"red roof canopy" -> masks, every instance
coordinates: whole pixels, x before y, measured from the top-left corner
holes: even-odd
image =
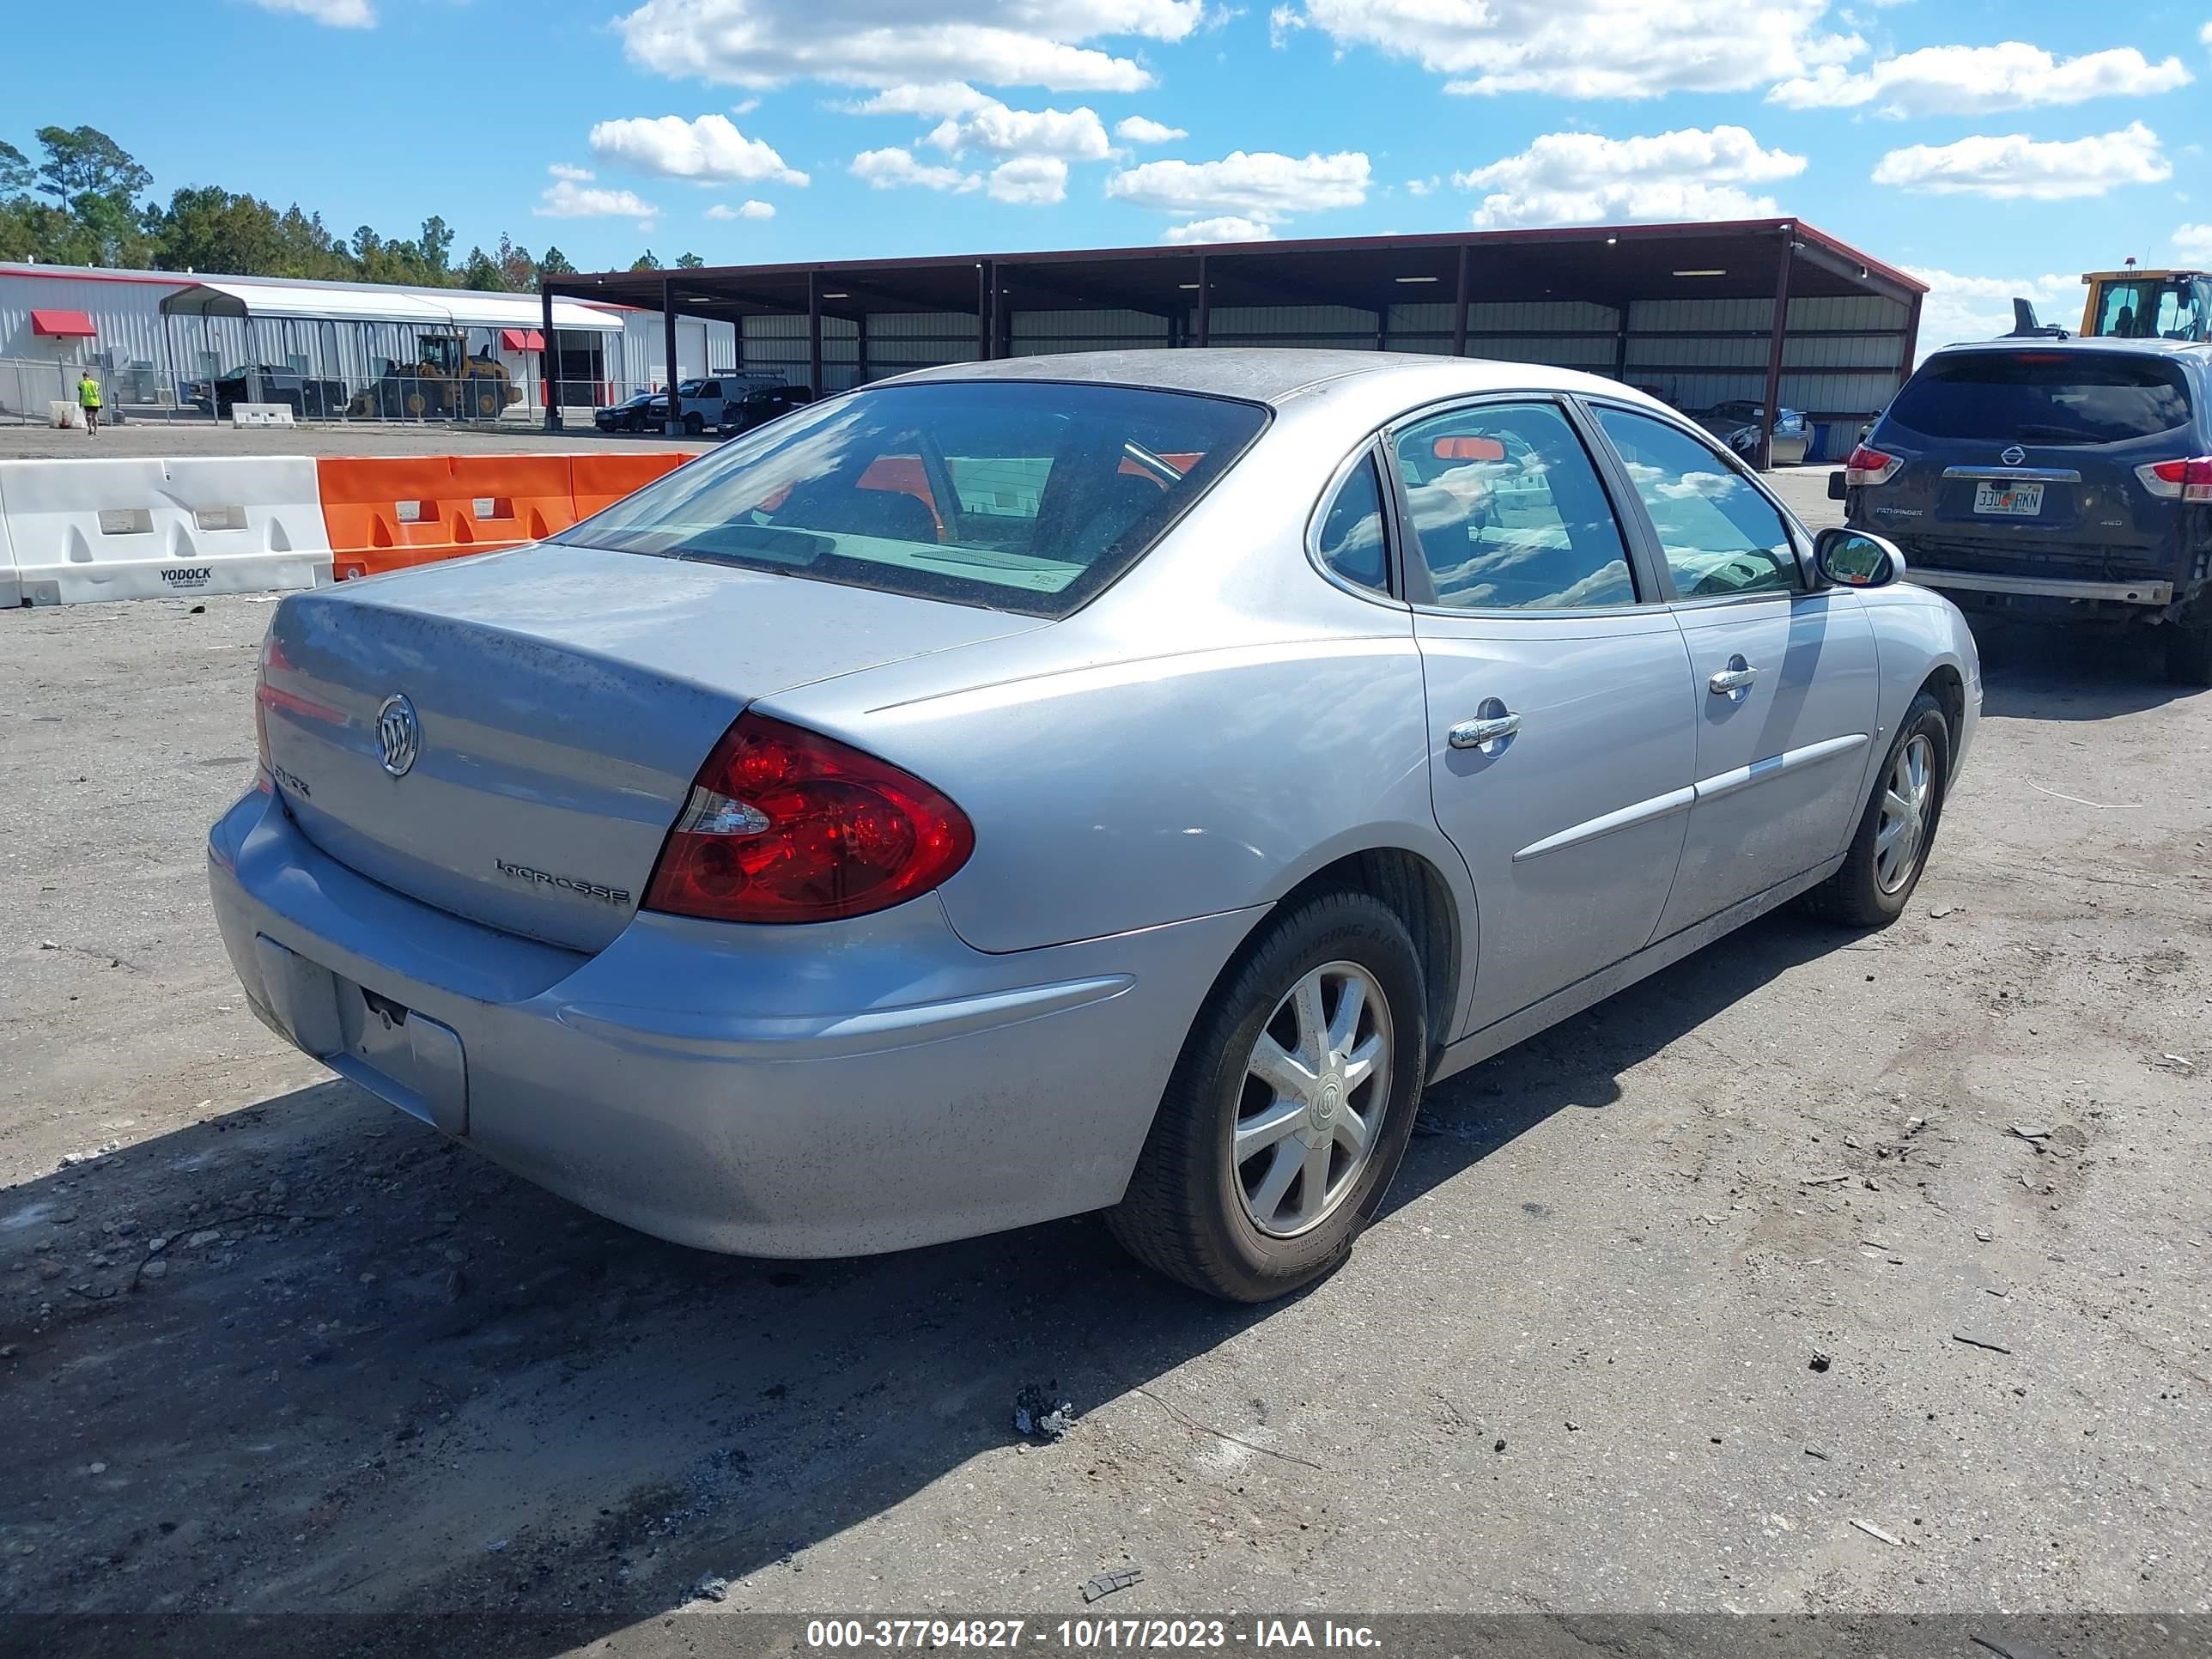
[[[545,348],[542,332],[535,329],[507,328],[501,331],[501,343],[503,349],[512,351],[541,351]]]
[[[33,309],[30,313],[33,332],[37,335],[66,338],[76,337],[86,338],[96,337],[96,331],[87,313],[82,311],[55,309]]]

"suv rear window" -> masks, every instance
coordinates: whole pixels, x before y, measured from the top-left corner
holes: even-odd
[[[2151,436],[2186,424],[2191,413],[2188,392],[2179,368],[2167,363],[2114,353],[2034,351],[2018,353],[1977,352],[1930,360],[1914,375],[1888,410],[1887,418],[1925,437],[2073,446],[2099,445]]]
[[[560,543],[734,565],[882,591],[1048,617],[1068,615],[1136,561],[1239,456],[1267,423],[1265,407],[1211,397],[1124,387],[1052,383],[969,381],[880,386],[805,408],[688,466],[552,539]]]

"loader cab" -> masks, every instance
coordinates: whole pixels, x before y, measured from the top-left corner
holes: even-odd
[[[2197,271],[2127,270],[2089,273],[2083,278],[2088,290],[2081,331],[2083,337],[2205,342],[2212,338],[2212,276]]]
[[[463,346],[459,336],[425,335],[418,338],[419,362],[438,374],[449,378],[458,378],[463,371]]]

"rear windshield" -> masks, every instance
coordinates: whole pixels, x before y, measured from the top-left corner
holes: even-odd
[[[556,542],[733,565],[883,591],[1048,617],[1069,614],[1138,559],[1242,453],[1267,423],[1264,407],[1226,399],[1133,388],[1036,382],[963,382],[883,386],[814,405],[696,462],[554,538]]]
[[[2186,425],[2191,411],[2185,382],[2175,365],[2117,354],[2047,352],[1975,353],[1931,360],[1915,374],[1887,410],[1887,419],[1928,437],[2088,446],[2143,438]]]

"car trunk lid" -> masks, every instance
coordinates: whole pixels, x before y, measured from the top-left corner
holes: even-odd
[[[667,831],[714,744],[750,701],[791,687],[1042,625],[1036,618],[732,568],[547,544],[289,597],[277,609],[264,650],[259,710],[274,783],[301,830],[325,853],[393,890],[489,925],[573,949],[596,950],[611,940],[634,915]]]

